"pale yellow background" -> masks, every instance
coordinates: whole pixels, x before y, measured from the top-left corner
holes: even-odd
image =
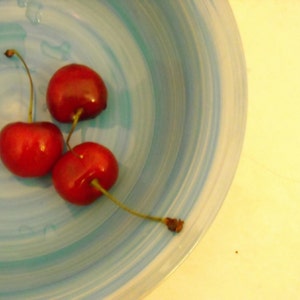
[[[223,206],[214,223],[203,239],[183,264],[154,290],[145,300],[207,300],[222,299],[239,300],[257,299],[270,300],[285,299],[289,300],[300,299],[300,0],[229,0],[237,21],[243,42],[247,65],[249,95],[247,128],[244,147],[236,176]]]

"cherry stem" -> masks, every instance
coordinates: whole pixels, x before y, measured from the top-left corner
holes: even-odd
[[[72,126],[66,139],[66,143],[67,147],[71,152],[72,150],[72,146],[71,148],[69,141],[70,143],[70,139],[77,125],[84,110],[82,109],[84,108],[79,108],[73,116],[73,121]]]
[[[184,222],[184,220],[165,217],[158,217],[144,214],[134,210],[128,207],[121,202],[109,192],[104,188],[103,188],[98,179],[93,179],[90,184],[118,206],[122,209],[130,213],[131,214],[141,218],[147,219],[152,221],[159,222],[167,226],[170,231],[178,233],[182,230]]]
[[[13,49],[8,49],[4,54],[9,58],[13,57],[15,55],[18,57],[24,66],[28,76],[30,83],[30,98],[28,116],[28,122],[31,123],[33,122],[33,100],[34,96],[33,87],[33,83],[31,75],[28,67],[25,61],[21,55],[17,50]]]

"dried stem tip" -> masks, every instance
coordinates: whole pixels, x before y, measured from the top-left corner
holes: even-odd
[[[168,218],[164,218],[163,221],[163,223],[167,226],[170,231],[178,233],[183,229],[184,221],[180,219]]]
[[[9,49],[7,50],[6,50],[4,54],[8,57],[10,58],[11,57],[15,55],[15,50],[13,49]]]

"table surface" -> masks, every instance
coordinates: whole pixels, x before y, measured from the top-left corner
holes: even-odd
[[[231,188],[217,217],[207,233],[187,259],[166,279],[153,291],[143,299],[148,300],[173,300],[186,299],[190,300],[239,299],[300,299],[300,132],[300,75],[300,0],[229,0],[238,25],[243,43],[247,63],[248,83],[248,116],[244,147],[237,172]]]

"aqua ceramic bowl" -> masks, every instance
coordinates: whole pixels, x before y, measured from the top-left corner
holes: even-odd
[[[241,149],[246,118],[246,80],[244,59],[240,39],[230,7],[226,0],[155,0],[151,1],[131,0],[68,1],[48,0],[0,1],[0,45],[2,53],[8,48],[17,48],[26,60],[32,73],[35,89],[35,120],[52,120],[45,104],[47,82],[56,69],[71,62],[84,63],[99,72],[108,86],[109,102],[107,110],[95,119],[80,123],[72,139],[73,145],[87,140],[99,142],[110,148],[116,156],[120,165],[120,177],[111,192],[127,205],[142,212],[162,216],[178,217],[185,220],[185,227],[180,234],[173,234],[160,224],[134,217],[121,210],[104,197],[92,205],[82,208],[67,204],[54,192],[50,177],[27,180],[16,178],[0,164],[0,299],[140,299],[183,260],[204,234],[216,215],[225,197],[235,172]],[[19,61],[15,59],[9,60],[3,54],[0,58],[0,126],[18,120],[26,120],[29,90],[28,79]],[[66,136],[70,126],[58,124]]]

